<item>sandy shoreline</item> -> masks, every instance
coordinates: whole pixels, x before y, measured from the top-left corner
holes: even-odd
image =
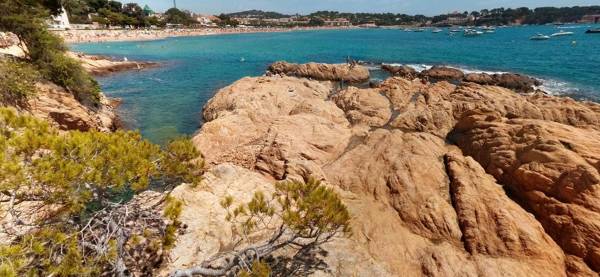
[[[74,30],[52,31],[61,37],[68,43],[87,43],[104,42],[127,41],[139,41],[165,39],[171,37],[201,36],[212,35],[232,34],[253,33],[267,33],[318,30],[356,29],[356,27],[304,27],[300,28],[239,28],[217,29],[171,29],[149,30]]]

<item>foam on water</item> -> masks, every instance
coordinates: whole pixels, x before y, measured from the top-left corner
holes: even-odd
[[[582,97],[582,89],[576,85],[565,81],[562,81],[549,78],[545,78],[534,76],[530,76],[541,81],[543,85],[534,87],[534,88],[555,96],[573,96]],[[493,71],[477,69],[472,67],[449,65],[443,65],[443,66],[460,70],[466,74],[477,73],[484,73],[489,75],[511,73],[506,71]],[[394,66],[407,66],[412,68],[419,72],[430,69],[434,66],[433,65],[423,64],[414,64],[392,63],[385,63],[383,64]],[[594,96],[587,96],[586,98],[594,99]]]

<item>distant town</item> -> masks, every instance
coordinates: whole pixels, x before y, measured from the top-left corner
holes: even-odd
[[[462,12],[456,11],[441,15],[433,16],[384,13],[343,13],[331,11],[321,11],[305,15],[288,15],[275,12],[269,12],[254,10],[227,14],[213,15],[193,12],[177,8],[174,3],[173,7],[164,12],[156,12],[147,5],[143,7],[135,3],[123,4],[117,1],[103,0],[65,0],[63,4],[62,14],[52,17],[50,27],[54,29],[103,29],[120,28],[135,29],[146,28],[222,28],[233,27],[237,28],[270,27],[349,27],[354,26],[372,28],[387,26],[414,26],[423,27],[515,25],[536,24],[593,23],[600,23],[600,6],[574,7],[557,8],[553,7],[546,7],[531,9],[526,7],[514,9],[508,8],[485,9],[480,11]]]

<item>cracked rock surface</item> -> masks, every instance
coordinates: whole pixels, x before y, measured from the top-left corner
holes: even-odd
[[[320,178],[339,191],[353,216],[351,237],[338,239],[325,246],[328,269],[312,272],[318,276],[486,276],[597,276],[600,266],[600,105],[537,93],[520,94],[506,88],[463,82],[457,85],[443,81],[431,83],[418,79],[389,78],[376,88],[339,87],[336,83],[296,77],[271,76],[242,79],[219,91],[205,106],[203,114],[206,122],[193,139],[212,169],[225,163],[234,164],[237,171],[252,171],[266,183],[312,176]]]

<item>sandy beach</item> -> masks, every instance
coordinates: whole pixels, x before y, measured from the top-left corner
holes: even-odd
[[[357,27],[300,27],[298,28],[214,28],[192,29],[167,29],[145,30],[130,30],[126,29],[112,30],[69,30],[53,31],[64,39],[68,43],[106,42],[117,41],[138,41],[162,39],[172,37],[197,36],[229,34],[252,33],[283,32],[314,30],[350,29]]]

